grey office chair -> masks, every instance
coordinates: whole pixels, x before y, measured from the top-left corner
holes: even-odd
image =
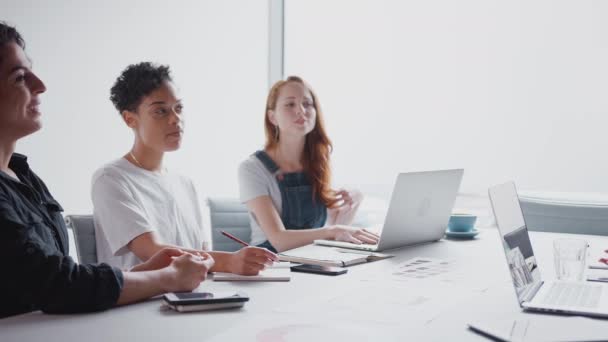
[[[220,230],[223,230],[231,234],[248,243],[251,241],[251,230],[248,212],[246,205],[242,204],[239,200],[231,198],[207,198],[207,204],[209,208],[209,213],[211,226],[213,250],[220,251],[236,251],[243,247],[243,246],[229,239],[221,234]]]
[[[78,258],[80,263],[97,263],[95,232],[94,220],[92,215],[69,215],[65,217],[66,226],[73,231]]]
[[[597,235],[608,235],[608,202],[600,196],[594,196],[593,194],[535,193],[524,193],[520,195],[520,204],[529,230],[534,231]]]

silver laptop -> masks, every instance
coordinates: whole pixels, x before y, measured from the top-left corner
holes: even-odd
[[[522,212],[514,183],[511,182],[489,188],[489,195],[507,260],[515,291],[520,305],[524,310],[583,315],[608,317],[608,297],[602,285],[588,283],[580,281],[543,281],[535,258]]]
[[[314,244],[371,251],[381,251],[411,245],[439,240],[443,237],[449,220],[463,175],[463,169],[405,173],[399,173],[392,194],[388,210],[380,236],[378,245],[363,244],[359,245],[351,243],[329,240],[315,240]]]

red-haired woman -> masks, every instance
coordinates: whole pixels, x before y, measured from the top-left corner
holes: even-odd
[[[359,192],[343,190],[335,191],[330,188],[330,155],[332,146],[324,127],[323,117],[317,97],[310,87],[299,77],[292,76],[273,85],[269,93],[266,106],[265,119],[266,144],[264,150],[258,151],[240,165],[239,172],[240,200],[248,205],[252,228],[252,244],[278,252],[312,243],[316,239],[326,239],[350,242],[376,244],[379,236],[366,230],[347,226],[351,223],[362,198]]]

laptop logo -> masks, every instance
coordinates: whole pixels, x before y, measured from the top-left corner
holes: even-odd
[[[417,216],[421,217],[424,216],[428,216],[428,212],[430,211],[431,202],[430,198],[426,197],[420,202],[417,212]]]

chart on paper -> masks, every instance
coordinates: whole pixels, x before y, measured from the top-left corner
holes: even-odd
[[[453,259],[441,259],[418,256],[403,262],[392,269],[390,276],[393,281],[402,282],[424,283],[424,287],[432,287],[436,285],[446,285],[455,286],[457,283],[465,292],[474,291],[485,291],[494,282],[501,282],[492,278],[480,277],[474,277],[479,272],[479,268],[472,267],[471,263],[467,263]]]
[[[422,257],[416,257],[406,261],[396,267],[392,274],[398,278],[411,279],[423,279],[445,275],[452,271],[453,266],[451,261],[446,260]]]

